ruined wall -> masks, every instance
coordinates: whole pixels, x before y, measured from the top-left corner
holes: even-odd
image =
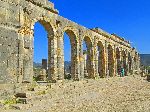
[[[18,2],[19,4],[18,0],[9,0],[4,1],[0,1],[0,83],[7,82],[16,82],[17,78],[18,69],[17,71],[18,66],[19,56],[19,51],[18,47],[19,43],[18,37],[18,33],[16,29],[20,26],[20,17],[19,13],[20,13]]]
[[[119,48],[120,54],[120,61],[123,61],[121,51],[126,51],[125,54],[131,53],[132,64],[130,68],[133,70],[139,68],[139,58],[135,49],[133,50],[129,42],[118,36],[114,34],[110,34],[98,28],[88,29],[58,15],[58,10],[54,9],[54,5],[46,0],[1,0],[0,3],[0,83],[27,82],[31,82],[33,74],[33,59],[34,45],[33,47],[34,39],[34,25],[36,22],[40,22],[48,33],[48,50],[49,54],[48,63],[48,73],[49,79],[54,81],[59,80],[64,80],[64,59],[63,38],[65,31],[69,35],[71,42],[71,49],[72,53],[71,62],[72,66],[71,67],[71,71],[72,79],[79,80],[85,78],[83,73],[88,72],[88,78],[104,77],[109,76],[108,71],[109,68],[108,63],[110,63],[112,67],[111,68],[111,76],[115,76],[117,67],[116,54],[116,48]],[[102,49],[101,55],[103,67],[99,70],[102,72],[98,72],[99,67],[98,65],[99,59],[97,56],[98,51],[97,46],[100,41]],[[86,69],[89,71],[84,71],[85,67],[85,62],[83,50],[83,40],[85,40],[88,48],[87,56],[88,60],[87,61],[88,65]],[[112,59],[108,59],[108,54],[110,53]],[[111,52],[108,51],[108,46],[111,46]],[[126,65],[128,65],[127,61],[128,57],[126,55]]]

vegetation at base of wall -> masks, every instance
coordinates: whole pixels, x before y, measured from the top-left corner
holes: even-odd
[[[37,83],[36,82],[32,82],[32,84],[28,86],[28,91],[34,91],[34,89],[37,85]]]
[[[35,82],[39,81],[39,77],[37,76],[38,77],[33,76],[33,81],[37,81]]]
[[[97,75],[96,74],[95,80],[97,80],[101,78]]]
[[[69,74],[65,74],[64,78],[70,80],[71,80],[71,74],[67,73]]]
[[[44,90],[43,91],[39,91],[38,90],[37,95],[45,95],[46,93],[46,91]]]
[[[149,67],[148,65],[147,70],[150,70],[150,66]]]
[[[7,105],[16,104],[17,102],[16,98],[10,98],[3,100],[1,103],[5,105]]]
[[[149,75],[150,73],[150,66],[148,66],[147,68]]]

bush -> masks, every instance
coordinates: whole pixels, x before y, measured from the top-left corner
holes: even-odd
[[[11,98],[4,100],[2,103],[5,105],[9,104],[8,105],[12,104],[16,104],[17,102],[16,98]]]
[[[40,91],[36,94],[38,95],[42,95],[46,94],[46,91],[44,90],[42,91]]]
[[[33,82],[32,84],[28,86],[28,91],[34,91],[34,89],[37,85],[36,82]]]

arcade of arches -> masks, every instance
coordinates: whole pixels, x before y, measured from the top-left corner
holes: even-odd
[[[89,29],[79,25],[76,23],[69,20],[58,15],[58,11],[55,9],[53,4],[47,0],[40,0],[42,1],[34,0],[20,0],[21,3],[11,0],[13,4],[3,1],[1,1],[13,6],[9,9],[5,6],[4,10],[13,10],[13,14],[9,15],[11,18],[10,20],[6,19],[5,21],[0,19],[2,33],[0,35],[0,39],[2,40],[3,44],[0,43],[1,50],[0,57],[2,67],[0,67],[0,78],[1,82],[5,83],[10,82],[22,82],[26,81],[31,82],[33,75],[33,56],[34,48],[33,44],[34,36],[34,25],[36,22],[40,22],[47,32],[48,42],[48,80],[56,81],[64,79],[64,32],[69,36],[71,47],[71,69],[70,73],[73,80],[80,80],[86,78],[93,78],[93,79],[98,77],[102,78],[109,77],[113,77],[120,74],[120,69],[122,66],[125,70],[125,75],[128,75],[139,69],[140,61],[139,55],[137,51],[131,46],[129,42],[122,38],[114,34],[110,34],[98,28]],[[86,50],[83,49],[83,41],[86,45]],[[13,7],[14,4],[20,7]],[[12,50],[7,50],[7,46]],[[14,17],[15,14],[19,19]],[[2,55],[5,54],[5,57]]]

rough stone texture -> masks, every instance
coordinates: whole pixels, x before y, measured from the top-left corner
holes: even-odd
[[[64,31],[69,35],[71,44],[71,75],[73,80],[79,80],[84,78],[84,60],[83,49],[82,45],[84,40],[87,46],[87,66],[86,70],[89,78],[103,77],[110,76],[115,76],[117,67],[123,66],[130,73],[135,71],[139,69],[139,65],[140,60],[139,55],[135,49],[131,47],[130,43],[122,38],[121,38],[115,34],[110,34],[98,28],[88,29],[58,15],[58,11],[55,9],[53,4],[47,0],[0,0],[0,83],[14,83],[18,82],[20,83],[26,81],[31,82],[33,74],[33,53],[34,49],[33,45],[34,35],[34,25],[36,22],[40,22],[46,30],[48,34],[48,50],[49,54],[48,63],[48,79],[56,81],[57,80],[64,80],[64,56],[63,49],[64,51],[63,40]],[[119,51],[119,57],[116,58],[116,49],[120,50]],[[101,50],[96,49],[98,45]],[[117,65],[120,61],[121,65]],[[118,62],[115,60],[119,60]]]

